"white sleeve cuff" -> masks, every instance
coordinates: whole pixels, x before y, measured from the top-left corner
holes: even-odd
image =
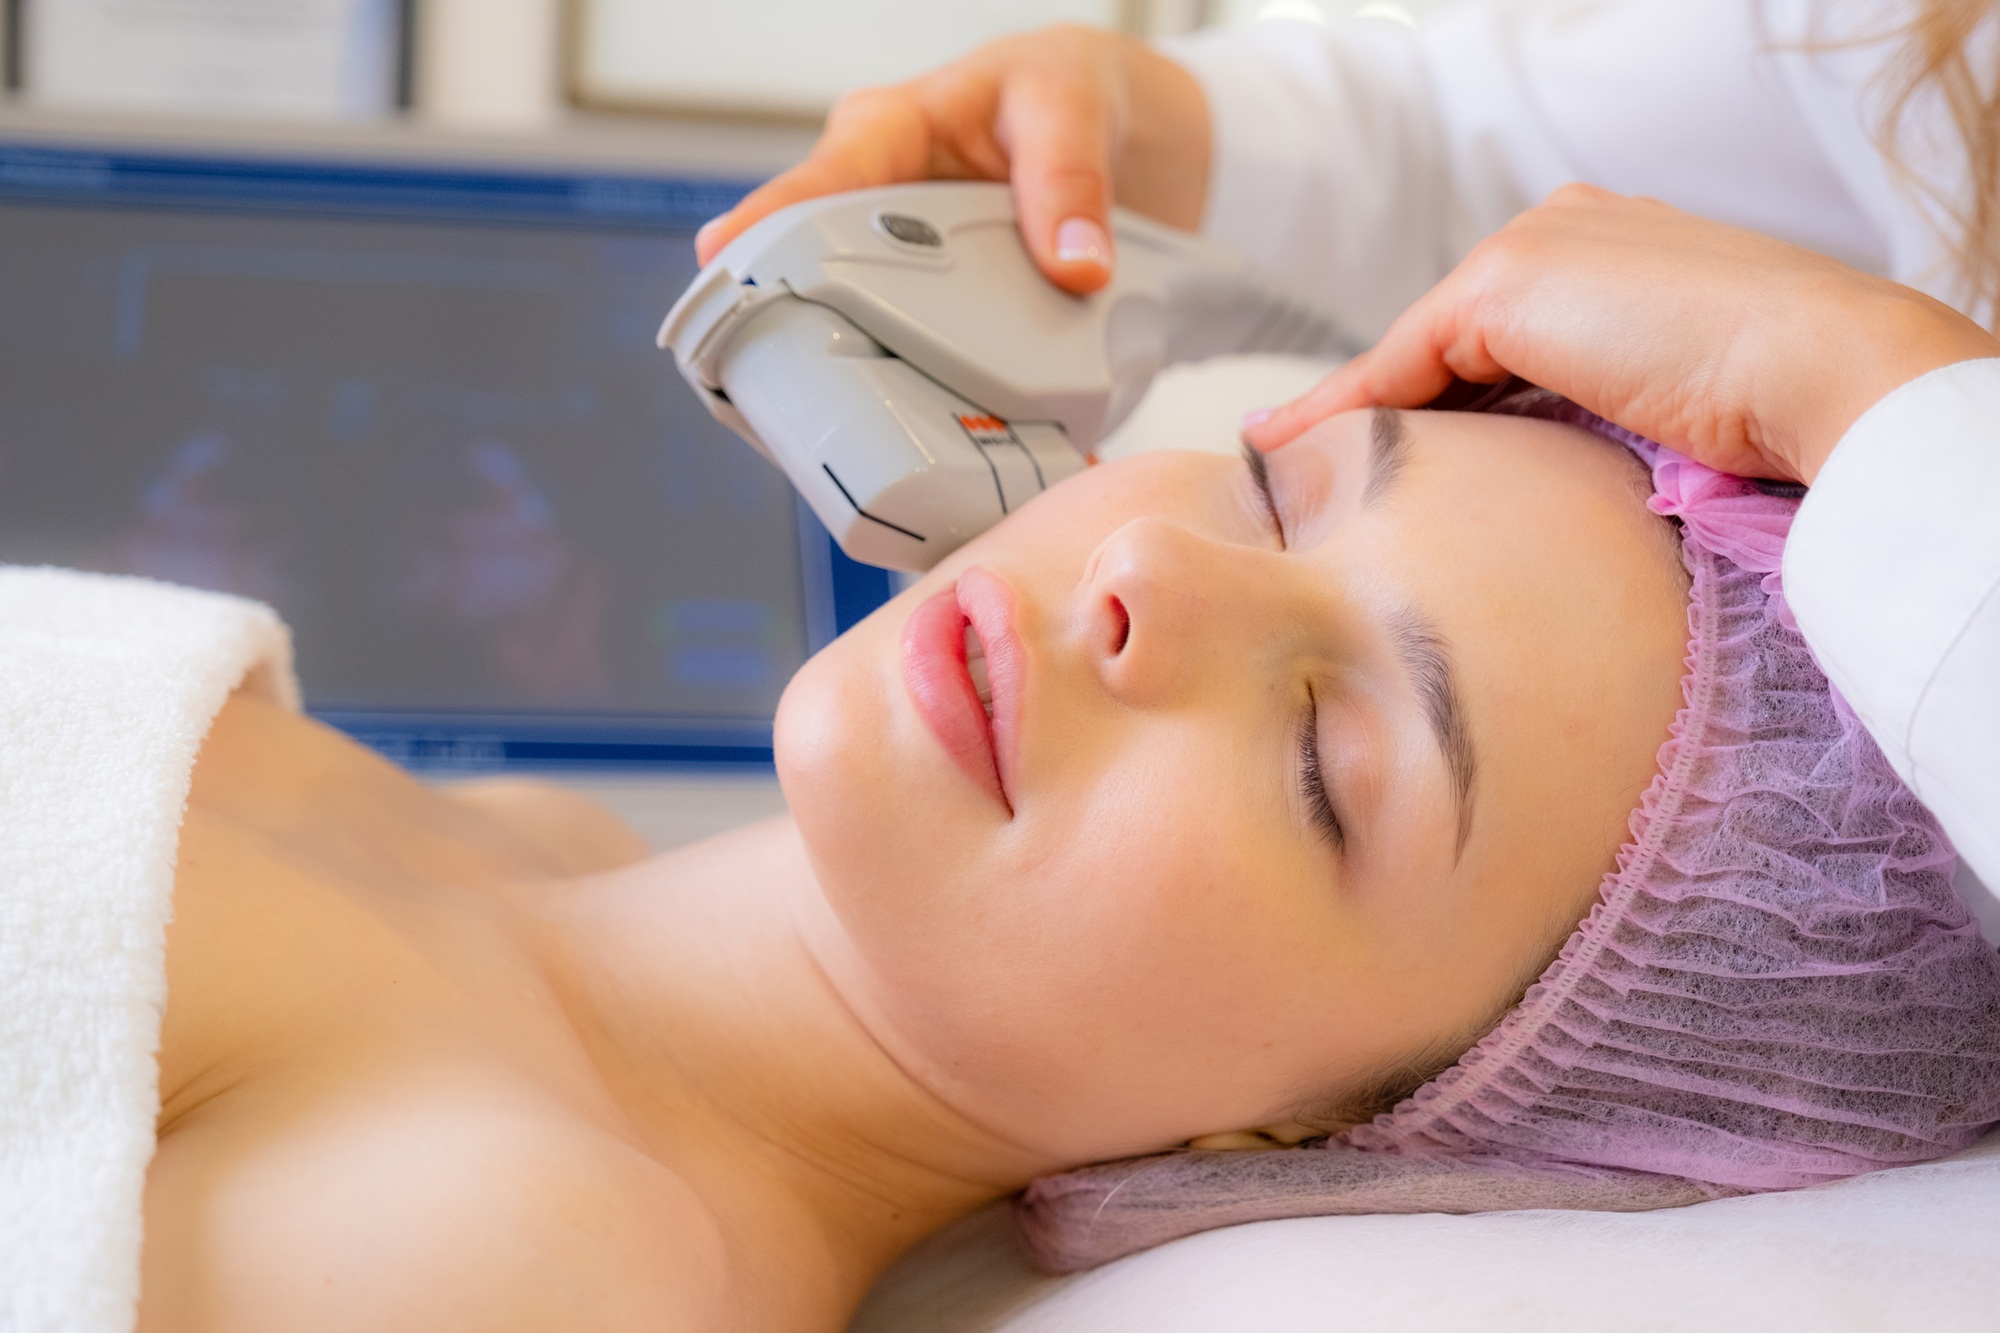
[[[1783,559],[1786,596],[1819,661],[1905,780],[1939,817],[1965,857],[1988,885],[2000,884],[2000,358],[1947,366],[1897,389],[1863,415],[1837,446],[1801,506]]]

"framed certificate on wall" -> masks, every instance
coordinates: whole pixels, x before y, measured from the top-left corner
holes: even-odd
[[[10,0],[17,20],[19,83],[31,103],[80,109],[259,116],[328,120],[368,119],[394,111],[404,92],[408,0]]]
[[[809,119],[822,115],[840,95],[855,88],[900,81],[952,59],[995,37],[1064,21],[1135,30],[1143,26],[1144,0],[572,0],[571,88],[574,99],[585,106]]]

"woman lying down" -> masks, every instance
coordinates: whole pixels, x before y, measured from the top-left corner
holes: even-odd
[[[341,736],[246,691],[222,709],[200,751],[179,841],[159,1052],[158,1145],[145,1180],[141,1328],[835,1329],[899,1252],[966,1210],[1016,1192],[1030,1249],[1048,1267],[1079,1268],[1188,1231],[1252,1218],[1331,1212],[1658,1207],[1816,1183],[1954,1152],[2000,1118],[2000,967],[1951,891],[1952,850],[1824,682],[1791,625],[1775,572],[1794,501],[1730,480],[1527,392],[1487,414],[1352,413],[1264,460],[1166,453],[1099,467],[1041,497],[806,664],[782,700],[776,754],[792,814],[656,858],[596,807],[523,785],[431,791]]]

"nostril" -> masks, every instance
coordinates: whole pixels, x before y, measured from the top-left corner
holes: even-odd
[[[1109,601],[1114,621],[1114,630],[1112,652],[1114,656],[1122,654],[1129,640],[1130,634],[1130,616],[1123,602],[1114,595]]]

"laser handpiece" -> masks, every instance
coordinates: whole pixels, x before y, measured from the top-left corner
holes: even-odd
[[[1082,299],[1059,291],[1038,272],[1020,238],[1010,191],[998,183],[925,183],[836,195],[791,206],[762,220],[725,248],[675,303],[657,339],[714,414],[783,470],[848,554],[869,564],[921,571],[1086,463],[1089,450],[1129,415],[1161,367],[1236,351],[1348,356],[1355,345],[1328,316],[1299,302],[1229,251],[1121,210],[1113,217],[1117,272],[1108,287]]]

